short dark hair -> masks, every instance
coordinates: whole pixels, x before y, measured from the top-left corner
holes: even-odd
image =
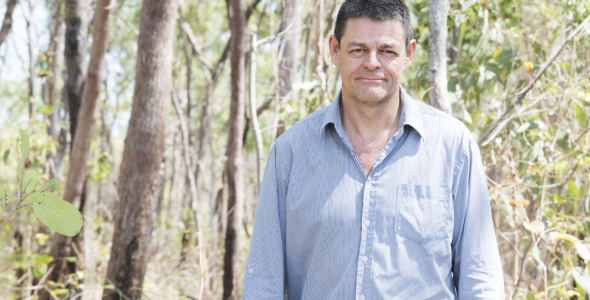
[[[339,9],[335,25],[334,34],[340,46],[341,39],[345,32],[348,18],[368,18],[374,21],[397,20],[401,22],[403,27],[406,40],[406,48],[413,37],[413,31],[411,23],[411,19],[409,11],[406,5],[401,0],[346,0]]]

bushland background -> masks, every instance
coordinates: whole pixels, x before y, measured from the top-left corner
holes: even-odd
[[[327,45],[341,0],[182,0],[94,0],[2,0],[0,10],[0,184],[8,184],[15,194],[20,127],[31,136],[31,150],[25,168],[38,170],[42,182],[59,176],[63,178],[54,191],[81,210],[85,225],[77,236],[67,239],[42,225],[28,209],[20,209],[0,232],[0,299],[235,299],[239,297],[264,162],[276,137],[302,118],[332,102],[340,87],[339,72],[330,64]],[[465,123],[479,142],[488,181],[491,208],[503,265],[507,299],[588,299],[590,280],[587,265],[590,254],[590,155],[589,116],[590,110],[590,2],[586,0],[408,0],[417,44],[415,63],[404,75],[402,85],[415,98],[439,107]],[[0,221],[7,219],[13,202],[8,202]]]

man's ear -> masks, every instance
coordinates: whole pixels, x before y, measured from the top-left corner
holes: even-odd
[[[329,45],[331,60],[333,64],[337,67],[339,67],[339,55],[340,51],[338,42],[334,34],[331,34],[329,38]]]
[[[404,63],[404,70],[405,70],[409,69],[412,63],[416,47],[416,41],[417,40],[413,39],[408,43],[406,50],[406,57]]]

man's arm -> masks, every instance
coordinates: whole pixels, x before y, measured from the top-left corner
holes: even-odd
[[[454,186],[455,191],[454,198],[454,205],[455,227],[452,244],[453,256],[453,279],[459,299],[505,299],[502,267],[491,215],[487,185],[478,146],[470,136],[468,149],[462,154],[463,164],[456,170]]]
[[[283,166],[284,158],[281,154],[283,152],[279,150],[278,140],[269,156],[261,185],[256,212],[254,225],[245,272],[242,296],[242,300],[269,299],[283,300],[284,296],[286,283],[285,260],[285,198],[287,182]]]

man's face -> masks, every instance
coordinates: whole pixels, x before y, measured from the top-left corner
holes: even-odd
[[[398,20],[376,21],[366,18],[354,18],[347,21],[346,29],[339,45],[334,35],[330,36],[330,49],[332,62],[339,68],[342,79],[342,96],[367,105],[374,105],[386,101],[391,100],[393,95],[398,92],[398,88],[404,70],[408,69],[411,65],[416,44],[415,40],[411,40],[406,48],[405,37],[402,24]]]

